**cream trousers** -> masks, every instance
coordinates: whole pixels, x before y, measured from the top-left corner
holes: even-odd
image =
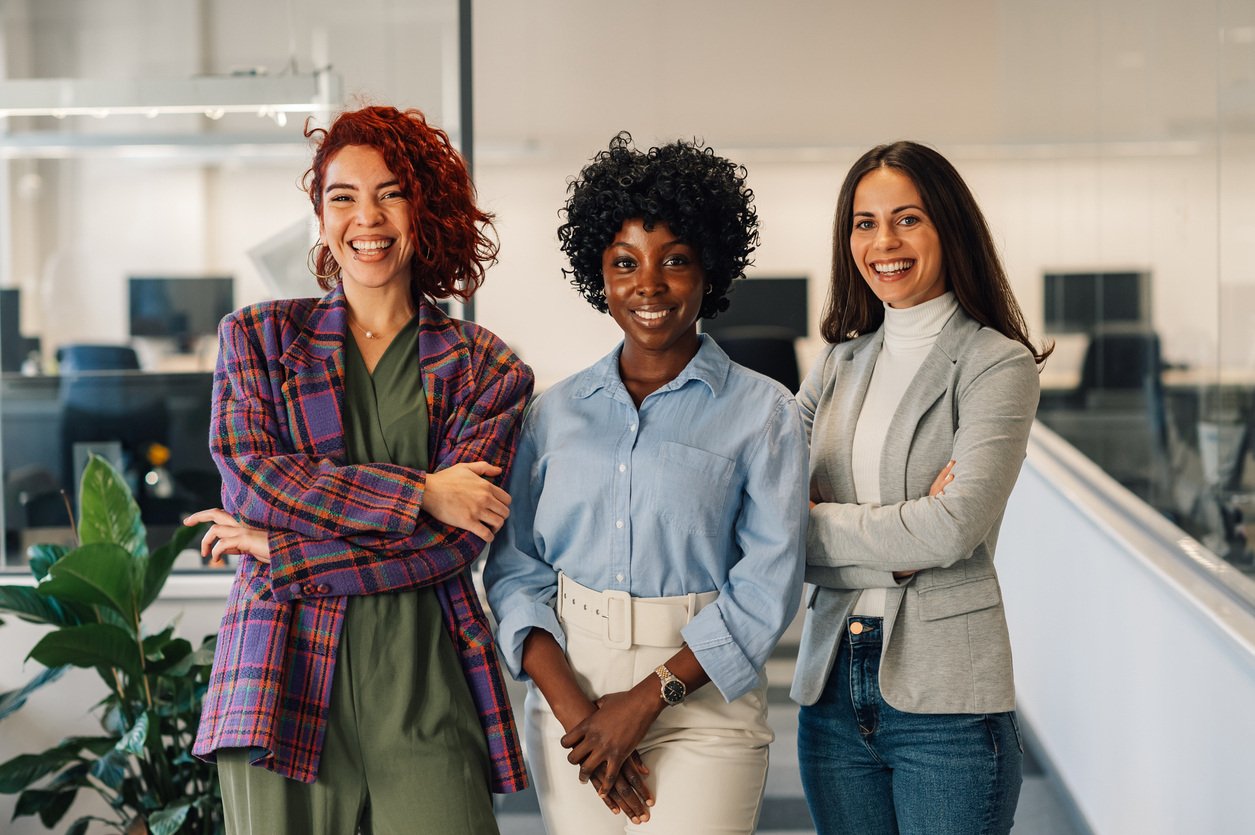
[[[637,748],[650,772],[647,779],[656,799],[648,821],[636,827],[624,814],[613,815],[590,784],[579,783],[578,768],[567,761],[568,751],[559,744],[564,732],[539,690],[530,681],[524,705],[525,749],[548,835],[599,835],[603,833],[639,832],[654,835],[700,835],[707,833],[752,833],[757,825],[768,765],[768,746],[774,736],[766,721],[766,685],[761,678],[758,688],[729,704],[711,683],[690,694],[682,705],[665,708]],[[682,645],[677,631],[673,647],[633,645],[625,649],[608,646],[606,638],[560,616],[567,642],[567,656],[583,690],[592,700],[607,693],[627,690],[668,660]]]

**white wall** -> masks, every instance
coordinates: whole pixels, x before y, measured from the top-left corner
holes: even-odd
[[[1250,783],[1255,761],[1255,618],[1205,581],[1180,557],[1164,551],[1196,546],[1165,522],[1039,424],[1035,427],[1028,458],[1003,520],[997,558],[1014,651],[1018,706],[1078,808],[1095,833],[1165,835],[1191,832],[1227,835],[1250,832],[1255,810]],[[1111,496],[1128,511],[1110,509]]]

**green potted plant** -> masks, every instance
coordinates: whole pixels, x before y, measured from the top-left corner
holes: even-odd
[[[87,815],[72,822],[67,835],[83,835],[93,822],[126,834],[218,833],[224,830],[216,768],[190,756],[212,660],[216,636],[205,638],[198,648],[174,634],[173,624],[153,630],[141,617],[163,588],[177,556],[202,529],[180,528],[167,544],[150,553],[139,509],[122,476],[103,459],[93,456],[82,476],[76,548],[41,544],[28,551],[36,585],[0,585],[0,612],[52,627],[26,656],[46,668],[22,689],[0,694],[0,721],[70,666],[95,669],[103,682],[103,695],[97,706],[102,734],[70,737],[44,752],[23,754],[0,765],[0,793],[19,793],[14,817],[37,815],[47,828],[58,825],[82,789],[102,796],[112,816]]]

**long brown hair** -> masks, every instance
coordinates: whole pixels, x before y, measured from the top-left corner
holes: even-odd
[[[306,129],[305,135],[317,143],[312,165],[303,179],[315,212],[321,219],[323,182],[330,159],[346,145],[368,146],[380,152],[389,170],[397,179],[410,204],[415,251],[412,280],[415,296],[470,298],[484,280],[485,267],[494,263],[499,245],[487,234],[492,228],[492,215],[476,206],[476,193],[465,164],[444,131],[428,124],[420,111],[413,109],[402,112],[393,107],[373,106],[340,114],[328,129]],[[325,291],[335,286],[338,267],[328,247],[318,248],[317,272],[332,277],[318,280]]]
[[[920,193],[924,210],[937,230],[942,253],[945,280],[962,308],[973,319],[1026,346],[1040,365],[1053,350],[1053,343],[1038,350],[1030,340],[1022,312],[1012,292],[983,213],[956,168],[938,152],[914,141],[901,141],[872,148],[853,164],[840,189],[834,221],[831,285],[821,324],[822,335],[829,343],[838,343],[878,329],[884,320],[884,308],[858,270],[850,247],[854,194],[863,177],[881,167],[893,168],[911,179]]]

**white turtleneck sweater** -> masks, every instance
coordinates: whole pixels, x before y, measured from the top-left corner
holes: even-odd
[[[885,306],[883,345],[875,364],[865,399],[855,429],[852,452],[852,470],[857,502],[876,506],[880,505],[880,466],[887,430],[905,392],[943,328],[959,306],[952,291],[939,297],[908,308],[897,309]],[[885,613],[886,589],[878,588],[863,591],[853,610],[853,614],[880,617]]]

